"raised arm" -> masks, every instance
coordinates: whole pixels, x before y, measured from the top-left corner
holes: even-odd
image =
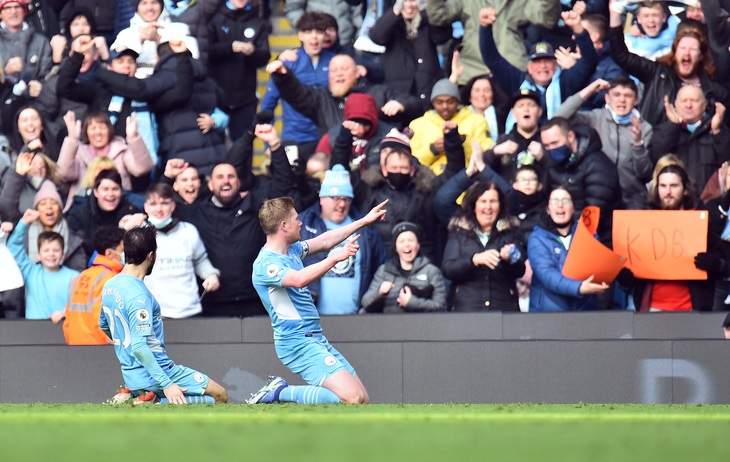
[[[388,201],[386,200],[377,205],[364,217],[345,226],[335,229],[330,230],[306,241],[309,248],[309,255],[329,250],[337,245],[348,237],[360,230],[360,229],[377,221],[385,219],[386,211],[384,208]]]

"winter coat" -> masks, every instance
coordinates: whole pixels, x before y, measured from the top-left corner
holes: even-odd
[[[362,311],[369,313],[375,312],[392,313],[407,313],[446,310],[446,291],[443,276],[440,269],[431,263],[426,257],[420,255],[414,260],[412,270],[405,276],[397,256],[392,258],[378,268],[367,291],[362,298]],[[411,297],[407,305],[402,306],[398,304],[397,299],[401,290],[405,286],[409,287],[412,293]],[[379,293],[380,286],[384,281],[392,282],[395,286],[384,296]]]
[[[525,273],[525,252],[520,240],[518,225],[514,218],[508,217],[499,220],[492,229],[487,245],[483,245],[473,228],[472,222],[458,213],[449,224],[449,234],[441,266],[444,276],[452,281],[450,310],[464,312],[497,311],[519,311],[518,295],[515,281]],[[499,251],[504,245],[514,244],[520,250],[521,256],[514,262],[501,260],[494,270],[482,265],[475,266],[472,261],[473,255],[486,250],[493,249]]]
[[[601,141],[596,131],[589,127],[579,125],[572,128],[576,136],[577,150],[560,164],[551,161],[548,168],[544,188],[548,192],[559,186],[564,186],[572,195],[575,211],[575,219],[579,216],[584,207],[591,205],[598,206],[601,212],[598,233],[602,242],[607,245],[611,245],[612,216],[614,210],[622,207],[621,193],[616,166],[611,161],[601,150]]]
[[[109,143],[109,152],[105,155],[113,160],[122,178],[122,189],[130,191],[132,187],[130,176],[141,176],[150,172],[154,166],[148,150],[141,137],[137,135],[129,140],[129,145],[122,137],[116,136]],[[58,174],[65,181],[71,183],[67,201],[64,211],[68,211],[73,203],[73,199],[79,190],[89,164],[93,159],[89,144],[67,136],[62,144],[58,162]]]
[[[436,47],[450,39],[452,30],[451,25],[430,26],[426,12],[421,12],[421,22],[418,28],[418,36],[412,40],[407,38],[405,21],[401,15],[396,16],[391,9],[387,9],[370,30],[369,37],[375,43],[386,47],[385,52],[381,55],[380,59],[385,75],[385,82],[393,89],[416,96],[421,100],[422,110],[426,111],[431,108],[430,98],[433,85],[443,76]]]
[[[730,130],[724,124],[717,135],[711,134],[711,120],[714,114],[714,107],[708,107],[707,113],[702,119],[699,127],[692,133],[686,128],[681,125],[666,121],[655,127],[655,134],[649,147],[649,151],[652,161],[656,162],[664,155],[670,153],[675,154],[684,164],[695,186],[697,195],[724,162],[730,160]]]
[[[347,44],[354,41],[361,26],[363,14],[363,9],[362,5],[353,5],[345,0],[286,0],[284,7],[284,12],[290,24],[294,27],[299,19],[305,12],[314,11],[327,13],[333,16],[337,21],[339,33],[339,39],[342,44]]]
[[[0,63],[6,63],[10,58],[19,56],[24,64],[20,74],[8,75],[3,76],[10,82],[15,83],[22,79],[27,83],[32,80],[42,81],[50,71],[53,65],[50,43],[46,37],[37,33],[30,27],[26,27],[17,33],[13,33],[5,28],[0,28]],[[20,55],[13,51],[19,46],[20,50]]]
[[[615,122],[609,110],[605,107],[588,111],[577,111],[585,101],[578,93],[568,98],[558,110],[555,115],[569,119],[573,125],[586,125],[592,127],[601,139],[602,151],[616,167],[620,184],[623,201],[627,209],[642,209],[646,207],[647,190],[645,185],[651,179],[654,163],[650,157],[647,147],[651,146],[654,135],[652,127],[642,117],[641,124],[642,139],[643,144],[639,146],[633,145],[633,136],[630,123],[621,125]]]
[[[446,153],[435,153],[431,145],[438,139],[444,137],[443,130],[444,119],[434,110],[429,110],[422,116],[412,121],[409,126],[413,130],[414,134],[411,140],[411,149],[414,157],[418,159],[421,164],[428,166],[438,175],[445,170],[446,158]],[[454,115],[450,121],[458,124],[458,132],[463,138],[462,144],[465,155],[465,165],[469,163],[472,150],[472,140],[477,139],[484,152],[493,146],[494,142],[488,135],[488,125],[483,115],[473,113],[470,108],[465,106]]]
[[[208,33],[210,39],[209,50],[208,73],[218,84],[226,95],[225,109],[232,110],[256,102],[257,74],[256,69],[265,65],[270,57],[268,38],[268,26],[265,21],[259,18],[256,9],[245,9],[232,10],[223,5],[210,22]],[[254,52],[250,55],[233,52],[232,44],[235,40],[254,44]]]
[[[527,61],[523,35],[520,31],[521,27],[529,23],[550,28],[554,27],[560,16],[560,3],[553,0],[509,0],[498,2],[496,8],[499,19],[492,27],[494,36],[501,56],[507,57],[512,66],[524,70]],[[458,83],[462,86],[473,77],[488,72],[480,53],[479,38],[479,11],[483,8],[495,6],[491,2],[484,0],[428,0],[427,12],[431,25],[449,25],[455,21],[461,21],[464,26],[464,38],[462,42],[461,61],[464,67],[464,71]]]
[[[368,226],[361,229],[358,233],[361,237],[357,240],[360,245],[360,286],[357,298],[360,299],[365,292],[377,269],[386,259],[386,251],[383,242],[374,227]],[[321,209],[319,201],[308,208],[299,215],[299,219],[302,223],[301,240],[311,239],[327,231],[327,227],[321,216]],[[327,256],[327,252],[322,252],[307,256],[302,262],[306,267],[324,260]],[[307,287],[312,294],[321,297],[327,294],[322,294],[320,279],[318,279]],[[350,207],[349,217],[354,221],[364,217],[355,207]]]
[[[288,71],[292,73],[300,83],[316,87],[327,88],[329,80],[329,62],[335,54],[325,49],[320,54],[318,64],[315,69],[309,56],[301,46],[297,52],[297,60],[284,63]],[[289,101],[283,98],[282,102],[282,117],[283,127],[281,136],[282,140],[302,142],[315,141],[319,139],[317,123],[309,116],[301,113],[291,105]],[[274,82],[274,76],[271,76],[263,99],[261,103],[261,110],[274,112],[281,96],[278,85]]]
[[[189,35],[196,38],[198,46],[200,62],[204,67],[208,65],[208,51],[210,42],[209,31],[209,25],[213,17],[221,8],[225,0],[193,0],[189,1],[187,7],[176,10],[172,7],[173,0],[165,0],[165,8],[170,14],[172,21],[187,24],[189,31]]]
[[[623,36],[622,27],[614,27],[609,29],[608,39],[611,47],[611,55],[615,62],[629,74],[639,79],[644,85],[644,91],[639,104],[639,109],[643,119],[656,129],[658,124],[666,120],[666,114],[664,106],[664,96],[668,97],[670,102],[674,101],[679,90],[683,85],[682,81],[673,69],[662,64],[638,56],[628,52]],[[728,92],[722,85],[714,81],[700,68],[698,72],[698,77],[709,107],[713,107],[715,102],[720,102],[727,107],[730,101]]]
[[[66,213],[65,217],[70,229],[78,234],[84,241],[84,249],[88,255],[92,255],[95,250],[93,247],[93,236],[97,229],[102,226],[118,226],[120,221],[124,216],[143,212],[134,206],[124,198],[122,198],[117,208],[113,211],[109,212],[103,211],[99,208],[97,200],[94,196],[90,196],[84,202],[76,204]]]
[[[507,182],[510,184],[514,181],[517,171],[521,166],[531,164],[535,166],[541,174],[549,163],[546,155],[538,162],[533,155],[528,153],[527,149],[531,142],[535,141],[540,143],[541,141],[539,130],[529,139],[524,138],[518,131],[515,126],[509,133],[500,135],[492,147],[484,152],[484,161]],[[493,150],[495,146],[507,141],[514,141],[518,146],[514,153],[506,155],[496,155]]]
[[[576,280],[563,276],[562,271],[568,252],[560,241],[556,230],[547,231],[548,225],[542,224],[534,229],[528,240],[527,253],[533,272],[530,294],[529,312],[542,311],[546,312],[555,311],[579,311],[594,310],[598,307],[596,295],[581,295],[579,291],[582,281]],[[571,235],[575,232],[576,223],[571,230]]]

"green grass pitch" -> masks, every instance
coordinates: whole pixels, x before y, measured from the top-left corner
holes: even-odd
[[[0,460],[4,462],[18,461],[193,461],[202,462],[224,460],[266,461],[508,461],[591,461],[680,461],[705,462],[730,460],[730,405],[554,405],[534,404],[472,405],[468,404],[434,405],[303,406],[291,405],[150,406],[133,408],[126,406],[39,404],[0,404]]]

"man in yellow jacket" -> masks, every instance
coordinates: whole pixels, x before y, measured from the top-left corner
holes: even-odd
[[[489,133],[488,125],[485,118],[482,114],[476,114],[467,106],[460,107],[460,98],[457,85],[447,79],[441,79],[434,85],[431,95],[431,101],[434,109],[428,111],[422,116],[412,121],[409,126],[415,132],[410,143],[412,154],[418,159],[421,164],[429,167],[438,175],[444,171],[446,163],[446,155],[444,151],[444,127],[450,130],[457,129],[462,138],[466,165],[468,165],[471,157],[473,140],[477,140],[483,152],[489,149],[495,144]]]
[[[72,345],[105,345],[109,343],[109,338],[99,327],[99,321],[101,306],[101,292],[106,281],[120,272],[123,267],[123,246],[124,230],[113,226],[103,226],[98,229],[94,236],[94,248],[96,252],[91,266],[73,279],[69,288],[69,301],[66,307],[63,328],[67,344]]]

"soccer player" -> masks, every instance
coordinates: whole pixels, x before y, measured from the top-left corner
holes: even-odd
[[[196,403],[207,404],[227,402],[227,390],[200,372],[175,363],[167,356],[164,341],[164,333],[160,306],[143,282],[144,277],[151,273],[155,263],[157,247],[155,227],[143,226],[130,229],[124,236],[125,264],[121,272],[106,283],[102,292],[102,308],[99,323],[100,327],[113,341],[116,354],[120,362],[124,382],[134,395],[138,396],[142,390],[149,390],[157,396],[166,396],[158,402],[177,404]],[[143,402],[152,402],[145,396]]]
[[[291,371],[301,376],[310,385],[290,387],[282,377],[271,377],[268,383],[248,400],[248,404],[282,402],[294,402],[304,404],[332,404],[341,402],[363,404],[369,401],[367,392],[352,366],[328,341],[322,333],[319,315],[307,286],[322,276],[340,262],[356,254],[359,248],[357,231],[375,221],[385,219],[387,200],[377,205],[364,217],[340,228],[330,230],[306,241],[300,241],[301,223],[290,196],[266,200],[259,211],[259,220],[266,236],[266,242],[253,265],[253,284],[271,318],[277,355]],[[308,255],[332,249],[352,235],[345,245],[334,250],[321,262],[304,267],[302,261]]]

